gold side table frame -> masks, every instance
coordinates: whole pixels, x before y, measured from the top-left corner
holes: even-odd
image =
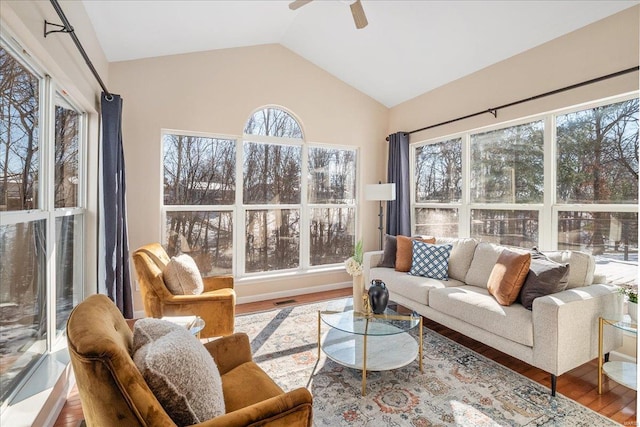
[[[354,313],[354,317],[361,317],[365,319],[365,327],[363,337],[362,381],[362,396],[366,396],[367,362],[367,339],[368,335],[369,321],[374,318],[382,318],[390,320],[394,320],[409,321],[414,320],[416,316],[408,315],[402,315],[398,314],[394,315],[375,315],[377,314],[366,315],[358,313]],[[418,325],[418,361],[420,372],[423,373],[423,319],[421,315],[418,315],[419,322]],[[321,325],[322,321],[321,316],[324,314],[338,314],[344,312],[327,310],[326,311],[318,310],[318,360],[320,360],[321,354]],[[400,333],[409,333],[410,330],[416,328],[414,327]],[[358,335],[360,334],[353,333],[353,335]]]

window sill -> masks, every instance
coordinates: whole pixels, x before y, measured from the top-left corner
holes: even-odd
[[[235,279],[235,284],[240,286],[244,285],[248,285],[260,282],[261,283],[273,281],[279,281],[283,279],[320,275],[330,273],[334,273],[345,272],[345,267],[342,265],[336,265],[328,267],[321,267],[310,269],[276,273],[268,273],[246,276]]]
[[[11,419],[13,426],[17,427],[37,425],[53,425],[65,401],[71,385],[70,380],[71,374],[70,360],[65,341],[64,345],[58,346],[55,351],[45,356],[42,361],[27,381],[13,398],[1,415],[3,419]]]

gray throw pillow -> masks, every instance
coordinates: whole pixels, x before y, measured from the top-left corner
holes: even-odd
[[[222,382],[218,369],[212,357],[199,340],[186,329],[159,319],[143,319],[136,322],[134,328],[134,343],[143,343],[153,339],[139,347],[133,356],[133,360],[149,387],[172,420],[179,426],[197,424],[224,414],[225,410]]]
[[[396,255],[397,247],[397,237],[386,234],[383,248],[383,255],[377,266],[380,267],[395,268]]]
[[[173,295],[198,295],[202,293],[204,289],[203,281],[197,266],[193,258],[186,254],[182,254],[177,256],[172,257],[163,272],[164,281],[166,286]]]
[[[540,253],[536,251],[538,253],[532,253],[530,269],[520,292],[519,298],[522,305],[529,310],[531,310],[534,299],[540,297],[560,292],[566,289],[568,284],[569,264],[561,264],[550,260]]]

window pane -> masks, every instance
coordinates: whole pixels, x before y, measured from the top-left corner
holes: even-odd
[[[416,191],[415,198],[416,202],[460,202],[462,192],[462,145],[461,138],[450,140],[418,147],[415,152],[415,173]]]
[[[79,181],[78,172],[79,115],[76,111],[55,105],[55,185],[54,189],[55,195],[55,207],[57,208],[78,206],[78,185]]]
[[[355,208],[315,208],[311,210],[310,231],[310,243],[311,265],[320,265],[336,263],[342,263],[353,254],[355,243]]]
[[[301,154],[302,150],[300,146],[293,146],[245,142],[244,147],[244,203],[249,204],[299,204],[301,200],[300,192],[301,184]]]
[[[0,356],[1,360],[0,371],[0,385],[1,401],[5,401],[12,390],[24,377],[31,367],[46,351],[47,322],[46,309],[46,267],[45,220],[0,226],[0,311]]]
[[[250,118],[245,127],[244,133],[247,134],[291,138],[302,138],[302,131],[297,121],[288,113],[280,109],[274,108],[267,108],[258,111]]]
[[[356,154],[355,150],[347,150],[323,148],[309,148],[309,203],[338,203],[355,204],[356,180]]]
[[[565,211],[559,212],[558,227],[558,249],[565,249],[586,251],[596,255],[603,255],[610,258],[633,261],[638,262],[638,214],[629,212],[591,212]]]
[[[83,238],[82,215],[74,215],[56,218],[56,323],[58,334],[64,333],[68,317],[73,307],[81,301],[83,295],[82,282],[82,271]]]
[[[165,234],[167,241],[164,242],[168,255],[173,256],[183,253],[189,254],[195,261],[203,277],[232,273],[233,253],[233,211],[198,211],[196,212],[167,212],[166,232]]]
[[[0,80],[3,86],[0,95],[0,211],[10,211],[34,209],[38,208],[37,186],[39,167],[39,79],[31,73],[10,55],[4,48],[0,47]]]
[[[415,215],[416,227],[415,225],[416,234],[424,235],[428,235],[440,237],[458,237],[458,209],[416,208]]]
[[[515,246],[529,248],[538,245],[539,213],[533,210],[529,211],[515,210],[471,210],[471,237],[487,242],[510,246]]]
[[[471,135],[471,202],[522,203],[543,203],[543,134],[544,128],[542,120],[530,123],[489,132]]]
[[[165,135],[163,139],[164,151],[164,205],[227,205],[235,203],[235,140],[177,135]]]
[[[558,150],[557,179],[557,197],[559,203],[638,203],[638,98],[627,101],[563,115],[557,117],[557,146]]]
[[[250,210],[246,212],[246,246],[245,255],[246,259],[245,268],[247,273],[297,268],[299,264],[300,230],[300,210],[284,209],[271,209],[269,210]]]

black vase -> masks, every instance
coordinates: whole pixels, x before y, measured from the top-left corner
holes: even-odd
[[[378,279],[374,279],[376,280],[372,280],[371,285],[368,292],[371,308],[374,314],[382,314],[385,310],[387,306],[389,299],[389,293],[385,283]]]

